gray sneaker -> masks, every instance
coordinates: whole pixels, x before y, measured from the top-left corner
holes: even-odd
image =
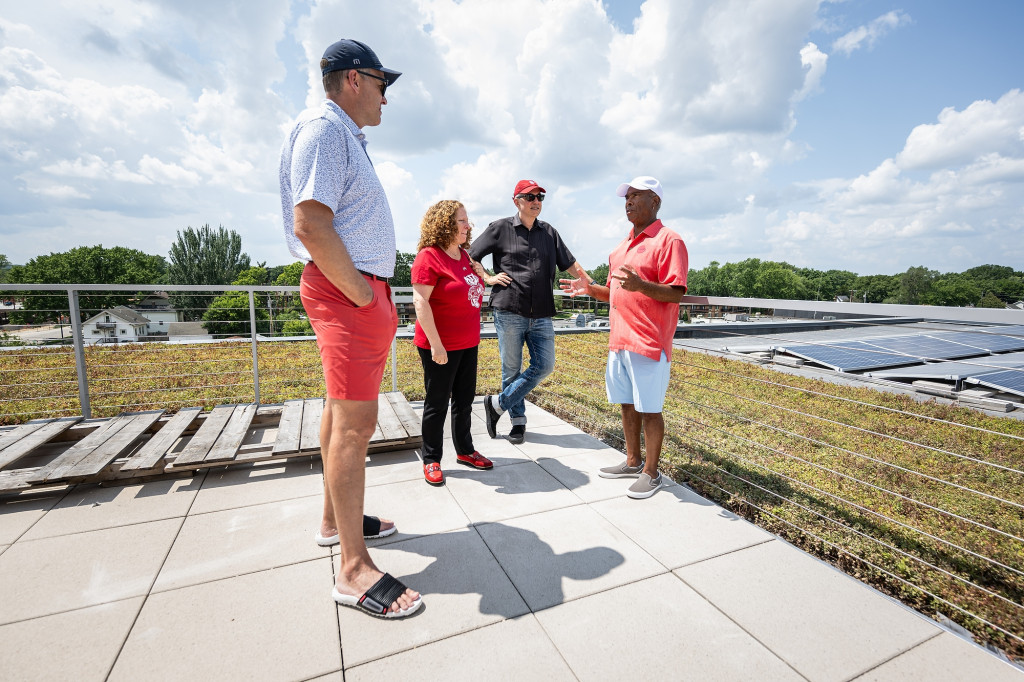
[[[664,485],[664,481],[663,477],[659,472],[657,477],[653,479],[646,473],[641,473],[637,481],[630,486],[627,492],[627,496],[634,499],[644,499],[651,496]]]
[[[599,476],[603,478],[635,478],[639,476],[643,468],[643,462],[639,465],[634,467],[626,465],[628,460],[625,460],[618,465],[602,468],[599,471]]]

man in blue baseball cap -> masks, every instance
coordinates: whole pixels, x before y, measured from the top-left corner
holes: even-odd
[[[328,46],[320,63],[326,100],[298,116],[283,147],[280,166],[280,184],[285,238],[292,255],[307,262],[300,281],[301,300],[316,335],[328,391],[319,429],[325,486],[323,516],[314,540],[323,547],[338,543],[341,561],[332,596],[337,603],[362,609],[377,617],[396,618],[414,613],[422,604],[419,594],[376,567],[367,551],[365,540],[395,533],[394,523],[363,514],[366,451],[376,425],[378,390],[398,320],[387,279],[394,275],[396,240],[392,214],[385,193],[366,150],[367,140],[361,128],[380,125],[386,90],[402,74],[384,67],[372,49],[362,42],[345,39]]]

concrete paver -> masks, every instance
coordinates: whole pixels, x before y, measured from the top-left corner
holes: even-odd
[[[105,680],[116,659],[145,598],[140,596],[0,626],[0,667],[6,680],[75,680],[86,682]]]
[[[916,682],[920,680],[942,681],[981,680],[988,682],[1020,682],[1022,676],[1019,670],[993,656],[980,655],[975,646],[951,634],[943,632],[856,678],[856,682]]]
[[[22,496],[13,496],[6,499],[0,498],[0,543],[8,544],[14,542],[25,533],[65,496],[65,491],[51,491],[46,493]]]
[[[23,620],[147,594],[183,520],[169,519],[159,521],[15,543],[0,556],[0,624]]]
[[[345,671],[346,682],[368,682],[407,679],[412,670],[418,682],[479,682],[483,680],[543,680],[547,682],[575,682],[576,678],[533,614],[506,620],[456,636],[431,643],[416,649],[350,668]]]
[[[422,538],[418,538],[370,549],[370,554],[377,566],[423,594],[424,605],[416,616],[400,620],[377,619],[348,607],[338,606],[345,665],[351,666],[380,658],[528,613],[529,609],[475,530],[465,529]]]
[[[678,569],[676,573],[692,587],[811,681],[847,680],[934,636],[935,626],[915,613],[790,545],[776,540]]]
[[[492,460],[495,467],[531,461],[521,450],[504,438],[491,439],[485,434],[474,436],[474,448],[484,456]],[[442,468],[446,470],[463,468],[463,466],[456,463],[456,450],[452,439],[446,438],[443,442],[443,449]]]
[[[318,527],[322,510],[322,500],[316,495],[289,500],[188,516],[153,588],[157,592],[272,568],[326,556],[329,550],[316,546],[313,537]]]
[[[24,535],[23,540],[30,540],[185,516],[193,503],[203,479],[203,474],[194,477],[182,478],[170,478],[123,486],[80,485],[64,497]]]
[[[620,453],[528,403],[527,441],[520,446],[486,437],[481,398],[476,399],[472,426],[477,448],[498,464],[492,471],[478,471],[455,465],[450,441],[445,443],[447,486],[433,489],[424,482],[416,449],[368,457],[365,511],[396,520],[398,534],[368,543],[375,563],[423,594],[425,606],[408,620],[380,620],[336,604],[329,598],[338,560],[337,549],[317,548],[312,538],[321,518],[323,480],[319,459],[264,463],[209,471],[200,484],[179,481],[0,496],[0,670],[14,678],[135,679],[353,680],[398,679],[685,679],[850,680],[983,679],[1024,681],[1024,673],[949,633],[934,623],[697,495],[685,486],[672,484],[645,501],[625,498],[630,479],[600,479],[597,469],[622,460]]]
[[[151,595],[146,601],[111,673],[109,680],[185,679],[206,680],[303,680],[342,668],[336,614],[332,600],[323,598],[331,584],[332,570],[328,556],[319,559]]]
[[[423,479],[423,472],[421,460],[416,450],[411,449],[393,452],[386,452],[372,455],[367,459],[366,476],[366,486],[370,487],[403,481]]]
[[[496,521],[549,510],[579,503],[579,499],[535,463],[531,461],[484,471],[468,469],[450,471],[446,476],[446,486],[463,509],[474,522]]]
[[[700,496],[685,486],[674,485],[665,488],[649,500],[638,501],[623,496],[594,503],[593,508],[663,564],[671,569],[772,540],[774,536]],[[632,479],[617,479],[620,486],[629,484]],[[716,528],[714,533],[706,532],[709,527]]]
[[[532,610],[536,612],[566,601],[645,578],[665,571],[664,567],[598,514],[584,504],[518,518],[498,523],[480,524],[476,527],[494,555]]]
[[[322,465],[319,459],[303,458],[295,461],[272,461],[212,470],[208,472],[197,495],[190,513],[197,514],[290,499],[297,497],[322,494]]]
[[[371,515],[378,511],[387,518],[401,519],[397,533],[371,542],[376,545],[405,540],[418,535],[428,535],[469,527],[470,520],[452,495],[447,486],[433,487],[420,478],[416,480],[366,488],[364,507]]]
[[[580,453],[614,449],[597,439],[582,432],[568,424],[563,424],[533,428],[528,428],[524,443],[517,447],[533,459],[544,457],[563,457]]]
[[[804,679],[770,651],[672,574],[662,574],[651,578],[630,583],[602,593],[560,605],[537,613],[537,617],[579,679],[592,680],[674,679],[681,680],[800,680]]]

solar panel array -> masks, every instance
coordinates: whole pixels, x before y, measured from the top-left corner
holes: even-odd
[[[965,381],[972,384],[977,384],[1019,395],[1024,396],[1024,369],[1009,369],[967,378]]]
[[[933,379],[953,381],[961,380],[970,377],[997,372],[1003,369],[1024,369],[1024,351],[996,356],[984,356],[968,362],[958,361],[941,362],[907,367],[868,372],[867,375],[874,378],[897,379]]]
[[[968,357],[979,354],[978,348],[961,344],[941,337],[926,335],[916,335],[912,336],[900,336],[882,339],[870,339],[865,342],[882,349],[922,359],[952,359]]]
[[[1019,330],[1023,333],[1019,337],[989,332],[948,331],[847,341],[833,341],[814,344],[798,344],[783,346],[779,350],[842,372],[889,368],[918,364],[924,361],[952,360],[985,355],[995,352],[1024,351],[1024,325],[991,328],[1012,334]]]
[[[1018,337],[975,332],[940,332],[933,335],[938,338],[972,347],[981,348],[991,352],[1000,352],[1024,350],[1024,337]]]
[[[781,349],[788,353],[826,366],[837,371],[845,372],[876,368],[891,367],[919,362],[918,358],[897,354],[880,349],[863,342],[849,341],[818,344],[788,345]]]

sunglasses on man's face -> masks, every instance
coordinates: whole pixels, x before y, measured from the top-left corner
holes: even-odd
[[[360,74],[377,80],[381,82],[380,91],[382,97],[385,96],[386,90],[388,86],[388,82],[387,79],[380,77],[376,75],[359,70],[355,70]]]
[[[521,194],[516,198],[522,199],[528,202],[538,201],[543,203],[545,195],[541,193],[527,193],[525,194]]]

